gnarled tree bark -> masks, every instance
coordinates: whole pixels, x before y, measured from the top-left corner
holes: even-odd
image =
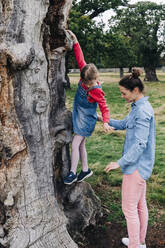
[[[75,229],[78,225],[78,231],[82,230],[91,223],[95,224],[96,216],[100,214],[100,202],[89,185],[85,183],[75,184],[71,186],[63,186],[62,178],[68,172],[70,164],[69,155],[69,144],[72,139],[72,129],[71,114],[65,106],[65,56],[67,51],[72,45],[70,39],[66,35],[67,21],[72,0],[4,0],[0,0],[0,183],[0,246],[14,248],[47,248],[78,247],[67,232],[67,226],[70,227],[71,233],[76,235]]]

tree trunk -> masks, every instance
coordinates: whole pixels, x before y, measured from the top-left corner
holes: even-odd
[[[69,67],[68,62],[68,56],[70,55],[66,54],[65,61],[65,66],[66,70],[65,75],[66,84],[65,88],[70,89],[71,89],[71,85],[69,75],[68,77],[69,72],[69,68],[68,65]]]
[[[130,65],[128,72],[129,73],[133,72],[132,71],[132,67]]]
[[[0,105],[0,228],[0,247],[21,248],[59,248],[68,247],[73,248],[77,246],[68,233],[66,226],[70,226],[74,230],[73,223],[80,211],[83,219],[81,230],[91,223],[95,223],[96,217],[100,212],[100,202],[97,198],[88,184],[84,183],[71,186],[63,186],[62,177],[66,175],[70,167],[69,150],[69,144],[72,139],[72,129],[71,114],[65,106],[65,52],[73,45],[65,33],[66,24],[72,0],[30,0],[0,0]],[[72,206],[77,207],[79,211],[73,212]],[[87,191],[87,197],[83,196]]]
[[[122,67],[120,67],[120,78],[122,78],[124,74],[124,71]]]
[[[145,76],[144,81],[148,81],[151,82],[155,81],[159,81],[156,74],[156,68],[150,67],[144,67],[145,72]]]

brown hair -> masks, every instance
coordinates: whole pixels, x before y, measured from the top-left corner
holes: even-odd
[[[80,74],[81,78],[82,79],[84,83],[88,83],[90,80],[94,80],[98,78],[99,74],[99,73],[95,65],[93,64],[86,64],[82,69]]]
[[[132,67],[132,71],[131,75],[128,75],[124,77],[119,81],[119,85],[122,86],[127,89],[131,91],[132,91],[137,87],[141,93],[142,92],[144,91],[144,85],[140,78],[139,78],[143,71],[139,68],[134,67],[133,69]]]

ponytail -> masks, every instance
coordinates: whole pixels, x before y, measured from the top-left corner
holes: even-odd
[[[119,81],[119,85],[122,86],[127,89],[131,91],[132,91],[137,87],[141,93],[142,92],[144,91],[144,85],[140,78],[139,78],[142,73],[142,70],[139,68],[134,67],[131,74],[124,77]]]

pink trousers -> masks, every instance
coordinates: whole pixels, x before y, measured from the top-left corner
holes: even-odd
[[[122,210],[125,216],[127,224],[127,228],[129,239],[129,244],[128,248],[139,248],[139,247],[141,243],[145,243],[145,239],[147,230],[148,220],[148,211],[146,201],[146,181],[142,178],[137,170],[132,174],[128,175],[123,175],[122,190]]]

